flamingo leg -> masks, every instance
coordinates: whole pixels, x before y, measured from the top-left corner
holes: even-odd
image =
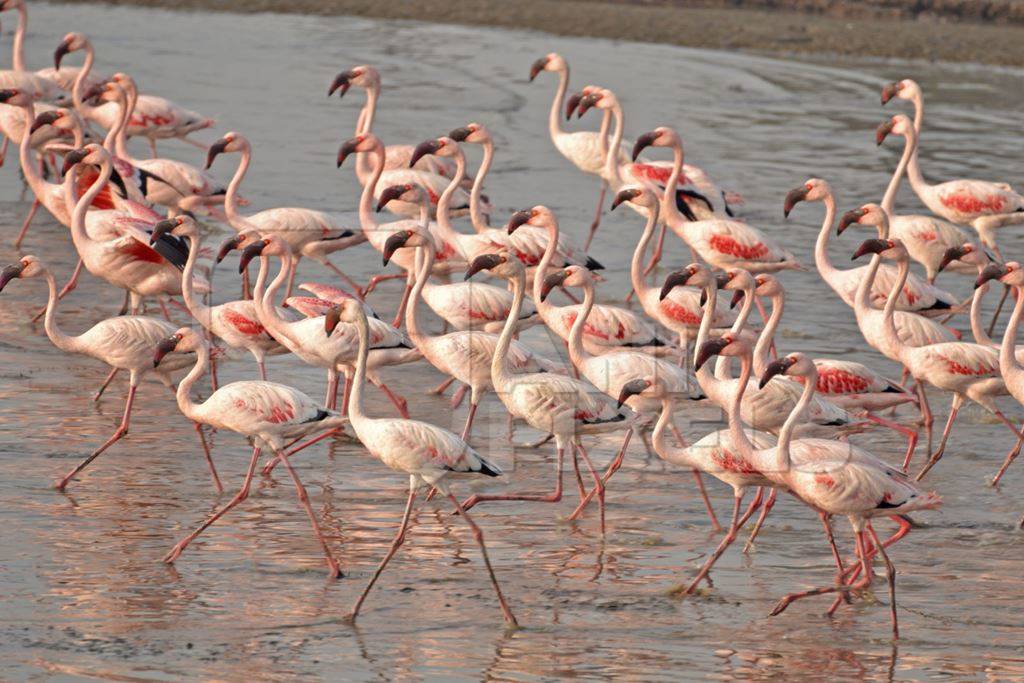
[[[585,448],[580,443],[574,443],[574,448],[582,457],[587,467],[595,482],[599,506],[600,524],[601,533],[604,534],[606,529],[605,520],[605,494],[606,490],[603,482],[594,467]]]
[[[927,398],[926,389],[923,382],[917,382],[915,377],[919,399],[919,406],[921,413],[923,424],[926,430],[927,438],[927,450],[930,455],[932,452],[934,417]]]
[[[339,564],[333,556],[321,529],[315,513],[311,506],[307,492],[298,475],[292,466],[286,453],[282,451],[277,451],[276,455],[283,463],[292,478],[300,503],[304,509],[311,523],[314,533],[323,551],[328,568],[328,577],[334,579],[343,577]]]
[[[362,289],[362,294],[364,298],[370,294],[376,287],[379,283],[388,280],[396,279],[406,277],[402,274],[379,274],[372,277],[364,289]]]
[[[267,381],[267,373],[266,369],[265,360],[261,358],[257,362],[259,370],[259,374],[261,381]]]
[[[874,542],[875,548],[882,558],[886,568],[886,574],[889,588],[890,602],[890,613],[891,617],[893,638],[898,639],[899,635],[897,611],[895,568],[893,564],[885,551],[884,544],[880,542],[877,534],[870,522],[867,527]]]
[[[72,275],[68,281],[62,288],[58,294],[58,300],[61,300],[64,296],[72,291],[77,287],[77,281],[84,266],[82,259],[80,258]],[[43,307],[32,319],[32,323],[36,322],[44,316],[47,307]]]
[[[348,615],[346,615],[345,620],[354,623],[366,598],[390,561],[404,542],[417,494],[417,488],[415,484],[411,484],[404,513],[398,530],[386,555],[379,564]]]
[[[754,542],[762,527],[766,518],[776,502],[777,494],[777,489],[772,488],[767,497],[752,531],[743,549],[743,554],[748,554]]]
[[[560,446],[557,449],[556,479],[554,492],[550,494],[524,494],[520,493],[504,494],[473,494],[461,505],[463,509],[468,510],[481,502],[494,501],[527,501],[551,503],[558,503],[562,497],[562,486],[564,455],[564,447]]]
[[[842,585],[844,578],[844,573],[845,569],[834,535],[830,521],[830,514],[823,512],[819,512],[819,516],[821,520],[833,557],[836,567],[836,585]],[[836,607],[843,601],[849,602],[850,600],[848,593],[841,593],[836,601]]]
[[[891,429],[905,436],[908,444],[902,468],[904,472],[908,471],[919,437],[917,431],[905,426],[878,416],[869,412],[865,414],[865,418],[869,421]]]
[[[591,243],[600,224],[607,190],[607,184],[602,177],[600,181],[599,199],[597,203],[594,217],[590,227],[589,233],[584,245],[584,251],[589,251]]]
[[[16,238],[14,244],[14,249],[19,249],[26,235],[31,223],[39,209],[40,205],[38,198],[34,198],[28,213]]]
[[[997,486],[999,482],[1009,466],[1017,457],[1020,454],[1024,441],[1019,437],[1015,445],[1008,454],[1003,463],[991,482],[991,486]],[[1024,425],[1022,425],[1022,429],[1024,429]]]
[[[622,445],[619,451],[606,470],[602,478],[602,483],[606,484],[611,477],[621,466],[627,448],[633,432],[632,427],[626,431]],[[573,513],[568,518],[568,520],[575,520],[580,516],[585,508],[596,493],[595,489],[591,489],[587,494]]]
[[[471,401],[469,410],[464,428],[461,436],[462,440],[467,442],[470,434],[474,418],[477,410],[478,404]]]
[[[579,462],[578,454],[574,448],[573,453],[573,465],[574,473],[578,489],[580,501],[582,501],[586,493],[586,489],[583,483]]]
[[[991,336],[1004,306],[1006,300],[1012,288],[1010,285],[1004,285],[1003,292],[999,301],[987,330],[987,334]]]
[[[916,481],[920,481],[941,458],[944,452],[952,426],[964,401],[963,395],[958,394],[954,394],[949,415],[938,448],[930,457],[928,461],[916,477]]]
[[[150,146],[152,158],[158,158],[158,153],[156,145],[155,138],[149,137],[148,140]]]
[[[456,377],[449,377],[436,387],[428,391],[429,394],[436,395],[440,395],[444,393],[452,383],[456,381]]]
[[[854,536],[860,560],[860,568],[864,575],[860,580],[854,583],[826,586],[788,594],[779,600],[769,615],[776,616],[786,610],[790,604],[803,598],[837,592],[847,593],[862,590],[871,584],[871,572],[867,562],[867,555],[861,532],[857,531]]]
[[[505,599],[495,575],[487,551],[483,532],[471,517],[467,514],[467,510],[461,505],[456,497],[449,492],[448,497],[456,507],[456,513],[462,516],[470,527],[476,541],[480,548],[483,559],[502,611],[505,621],[516,628],[518,624]]]
[[[387,384],[382,381],[378,383],[374,383],[387,397],[392,403],[398,411],[400,415],[403,419],[410,419],[410,415],[408,411],[408,407],[407,400],[403,397],[393,392],[387,385]]]
[[[63,491],[71,480],[97,457],[128,433],[131,412],[138,386],[133,382],[129,388],[122,420],[119,426],[112,436],[54,485],[57,490]]]
[[[329,429],[310,439],[295,446],[294,444],[300,440],[298,439],[288,445],[287,455],[290,457],[320,442],[344,431],[341,427]],[[282,459],[275,455],[264,467],[261,471],[261,475],[268,476]]]
[[[402,296],[395,317],[392,322],[392,326],[397,329],[401,326],[409,300],[411,294],[412,284],[408,282],[404,288]]]
[[[337,276],[358,295],[359,293],[359,287],[356,282],[328,259],[325,257],[322,264],[330,270]]]
[[[203,431],[202,426],[199,422],[194,422],[193,424],[199,439],[201,446],[203,450],[205,459],[214,482],[215,487],[218,493],[222,493],[224,489],[219,477],[214,463],[212,457],[211,452]]]
[[[178,542],[163,558],[163,562],[170,564],[176,560],[191,542],[229,511],[243,501],[247,499],[261,450],[260,446],[254,446],[248,469],[241,488],[231,500],[212,515],[195,530]]]
[[[722,528],[718,520],[704,485],[701,472],[696,468],[691,471],[709,518],[712,524],[713,530],[717,533],[721,532]]]
[[[469,388],[468,385],[462,384],[453,395],[451,399],[451,408],[454,410],[460,406]]]
[[[112,368],[106,378],[93,397],[93,402],[98,402],[105,391],[121,370],[117,368]]]

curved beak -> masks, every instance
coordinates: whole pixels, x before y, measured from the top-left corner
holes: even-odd
[[[266,241],[261,239],[249,245],[243,249],[239,265],[238,272],[240,273],[244,272],[251,260],[257,256],[261,255],[267,245]]]
[[[881,94],[881,105],[884,106],[893,98],[898,94],[898,84],[895,82],[891,82],[882,87]]]
[[[610,210],[614,211],[621,203],[634,199],[640,195],[641,191],[635,188],[627,188],[617,193],[611,204]]]
[[[938,267],[938,271],[941,272],[952,262],[958,260],[967,253],[963,246],[958,247],[951,247],[946,250]]]
[[[405,186],[397,185],[386,187],[381,193],[376,208],[376,212],[381,212],[384,207],[391,201],[399,198],[406,190]]]
[[[570,94],[566,101],[566,109],[565,114],[566,120],[571,119],[572,115],[576,110],[583,95],[581,92],[575,92]]]
[[[153,226],[149,242],[151,246],[156,243],[161,237],[172,232],[178,225],[177,220],[172,218],[163,220],[160,221]]]
[[[577,111],[577,117],[580,118],[590,109],[595,106],[597,102],[601,99],[601,95],[597,93],[592,93],[582,97],[579,101]]]
[[[388,237],[383,248],[383,265],[387,266],[395,251],[406,246],[407,242],[412,235],[412,232],[408,230],[403,230],[395,233]]]
[[[457,142],[465,142],[467,138],[474,132],[467,127],[460,127],[449,132],[447,136]]]
[[[530,68],[529,81],[532,82],[540,72],[544,70],[549,60],[547,57],[543,57],[534,61]]]
[[[844,213],[839,222],[837,229],[837,234],[841,235],[849,226],[855,223],[859,223],[860,219],[865,215],[866,211],[862,209],[856,209]]]
[[[784,217],[788,217],[788,216],[796,204],[805,200],[809,191],[806,186],[801,186],[788,192],[785,198],[784,205]]]
[[[165,356],[174,351],[179,341],[178,337],[175,335],[159,342],[154,353],[153,366],[155,368],[157,367]]]
[[[477,273],[483,270],[489,270],[495,267],[501,263],[501,257],[496,254],[483,254],[476,257],[471,263],[464,276],[464,280],[468,280]]]
[[[997,263],[991,263],[984,268],[979,275],[975,283],[975,290],[991,280],[1001,278],[1009,272],[1005,266],[1005,265]]]
[[[6,103],[10,99],[15,96],[19,92],[15,89],[2,89],[0,92],[0,103]]]
[[[422,157],[436,153],[441,146],[438,140],[435,139],[422,142],[416,146],[410,159],[408,167],[412,169],[415,165]]]
[[[332,96],[336,91],[340,90],[339,98],[344,96],[351,86],[351,79],[353,75],[350,69],[337,75],[333,80],[328,91],[328,97]]]
[[[216,256],[215,262],[218,264],[222,262],[230,252],[238,248],[243,240],[243,238],[239,235],[227,238],[221,245]]]
[[[336,162],[336,167],[340,168],[348,156],[356,151],[359,141],[357,138],[352,138],[343,143],[339,149]]]
[[[57,71],[60,69],[62,60],[66,55],[70,53],[69,41],[63,40],[57,47],[54,53],[54,67]]]
[[[884,240],[875,238],[864,241],[854,253],[851,260],[855,260],[867,254],[879,254],[888,249],[889,247],[888,243]]]
[[[784,374],[785,371],[796,362],[792,359],[787,357],[783,357],[771,362],[767,367],[759,382],[759,389],[763,389],[770,380],[777,375]]]
[[[741,289],[735,291],[731,300],[730,304],[730,308],[733,309],[742,302],[745,296],[745,291]]]
[[[632,150],[632,160],[636,161],[642,151],[655,142],[660,135],[656,132],[652,131],[640,135],[636,140]]]
[[[325,313],[324,328],[326,336],[330,337],[340,322],[341,312],[341,306],[334,306]]]
[[[229,142],[228,140],[221,138],[213,143],[208,150],[205,168],[208,169],[211,167],[213,162],[218,155],[224,152]]]
[[[506,226],[508,234],[512,234],[521,226],[529,223],[532,216],[530,211],[522,210],[512,214]]]
[[[83,149],[76,149],[70,151],[65,155],[61,173],[62,177],[67,175],[67,174],[73,167],[82,162],[82,161],[88,154],[87,150]]]
[[[0,272],[0,291],[2,291],[11,280],[19,278],[25,266],[20,261],[3,268]]]
[[[641,379],[635,379],[625,383],[621,389],[617,401],[617,409],[621,408],[631,397],[640,394],[652,385],[651,380]]]
[[[725,338],[717,338],[706,341],[698,351],[694,367],[695,371],[699,371],[702,366],[711,358],[719,354],[729,343]]]
[[[690,281],[691,273],[686,269],[672,272],[667,276],[664,282],[659,295],[659,300],[664,300],[672,290],[678,286],[684,286]]]
[[[562,285],[568,276],[566,269],[560,269],[546,275],[543,281],[541,290],[540,299],[542,302],[546,300],[548,296],[553,289]]]
[[[85,91],[82,96],[82,100],[86,102],[93,101],[97,101],[106,91],[105,83],[101,83],[97,84],[94,84]]]
[[[882,122],[876,129],[876,145],[881,145],[892,130],[894,125],[893,121],[891,119]]]
[[[30,128],[30,135],[44,126],[51,125],[63,115],[59,110],[48,110],[37,115]]]

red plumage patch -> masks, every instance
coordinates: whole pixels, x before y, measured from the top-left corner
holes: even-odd
[[[765,258],[769,253],[769,249],[764,245],[760,243],[750,246],[743,245],[731,237],[726,235],[713,235],[710,240],[710,244],[711,248],[723,254],[746,260],[755,260]]]
[[[136,260],[159,264],[164,262],[163,257],[150,247],[134,239],[127,241],[127,246],[121,247],[121,252]]]
[[[664,299],[659,304],[661,311],[668,317],[683,324],[692,325],[696,326],[700,324],[701,319],[700,315],[668,299]]]
[[[998,195],[991,195],[987,198],[979,197],[964,192],[940,197],[941,203],[948,208],[951,208],[962,213],[1001,213],[1005,204],[1005,199]]]
[[[818,391],[825,394],[840,394],[861,393],[865,391],[870,384],[868,380],[858,375],[836,368],[820,368],[818,374],[818,378],[816,386]]]
[[[258,336],[265,333],[265,328],[257,321],[252,320],[245,316],[227,309],[224,313],[224,319],[233,327],[243,334],[249,336]]]

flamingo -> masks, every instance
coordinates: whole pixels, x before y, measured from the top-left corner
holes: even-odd
[[[152,348],[173,329],[173,325],[153,318],[141,316],[120,316],[102,320],[80,335],[68,335],[57,325],[56,312],[58,302],[56,280],[45,264],[35,256],[28,255],[0,271],[0,292],[11,280],[42,277],[46,281],[49,293],[44,322],[45,332],[55,347],[67,353],[81,354],[97,359],[111,367],[111,371],[93,400],[98,400],[105,389],[121,370],[129,372],[129,386],[121,422],[113,434],[103,443],[55,484],[57,490],[63,491],[73,479],[101,454],[128,433],[133,405],[139,384],[145,375],[152,373],[166,386],[174,391],[171,373],[188,365],[189,359],[183,358],[156,369],[152,363]],[[200,441],[215,486],[218,492],[223,490],[200,424],[195,421],[194,426]]]
[[[230,225],[237,231],[254,230],[264,236],[277,235],[284,240],[297,260],[307,256],[330,270],[352,288],[358,290],[358,285],[328,259],[328,254],[345,249],[364,240],[364,236],[338,225],[332,217],[323,212],[305,208],[283,207],[268,209],[246,216],[239,214],[239,188],[251,163],[252,147],[248,139],[239,133],[231,131],[209,146],[205,168],[209,169],[218,155],[225,153],[240,153],[240,160],[224,198],[224,209]],[[291,296],[294,283],[294,271],[287,287],[286,297]]]
[[[583,345],[583,330],[594,306],[595,294],[595,282],[592,273],[581,266],[573,265],[548,273],[544,280],[540,298],[545,299],[554,287],[581,287],[584,292],[582,306],[567,339],[570,360],[582,377],[611,398],[618,398],[640,415],[657,412],[661,397],[647,395],[646,390],[623,392],[626,385],[657,376],[662,391],[677,395],[691,396],[694,383],[692,375],[682,368],[642,352],[625,350],[597,356],[587,352]],[[719,526],[698,469],[694,468],[693,474],[713,527]]]
[[[636,415],[628,407],[620,406],[588,383],[568,377],[545,373],[514,374],[508,357],[519,311],[525,296],[525,269],[519,260],[508,252],[477,256],[466,272],[466,279],[484,270],[511,282],[514,298],[513,309],[499,338],[490,366],[494,390],[510,413],[541,432],[554,435],[556,446],[556,478],[554,491],[550,494],[474,494],[463,504],[467,510],[480,502],[496,500],[517,500],[556,503],[562,499],[562,474],[565,449],[571,448],[575,457],[581,455],[594,479],[601,512],[601,529],[604,533],[604,483],[591,464],[588,453],[579,440],[580,436],[625,431],[622,446],[606,471],[605,481],[620,467],[637,421]],[[589,498],[584,498],[571,518],[578,517]]]
[[[127,129],[127,136],[147,137],[153,158],[158,156],[156,140],[176,138],[204,150],[206,146],[187,137],[191,133],[212,127],[216,121],[183,107],[162,97],[142,94],[137,96],[132,107]],[[75,106],[83,116],[109,130],[117,124],[121,114],[115,104],[107,103],[97,107],[83,106],[83,94],[86,83],[90,77],[95,54],[91,41],[82,33],[68,33],[54,52],[54,68],[60,70],[64,57],[72,52],[85,51],[86,55],[85,61],[78,73],[72,87],[72,95]]]
[[[172,564],[195,538],[229,511],[247,498],[257,462],[263,449],[269,449],[284,462],[294,483],[300,502],[310,520],[315,535],[325,556],[329,577],[336,578],[343,576],[337,560],[333,557],[310,503],[306,490],[284,451],[285,443],[319,431],[339,429],[347,420],[344,416],[332,410],[322,408],[309,396],[289,386],[265,381],[239,381],[222,386],[200,404],[190,397],[195,384],[207,372],[210,356],[209,346],[199,333],[189,327],[183,327],[164,337],[150,348],[150,363],[158,369],[169,353],[195,353],[195,365],[177,387],[176,396],[179,409],[190,419],[217,429],[229,430],[245,436],[254,447],[243,485],[236,495],[191,533],[178,542],[164,558],[165,563]]]
[[[995,405],[994,398],[1009,393],[999,371],[999,354],[995,349],[981,344],[965,342],[948,342],[919,347],[910,346],[899,339],[892,321],[892,305],[888,304],[883,313],[879,342],[884,353],[891,354],[908,369],[919,385],[922,405],[926,405],[924,382],[953,395],[950,411],[939,445],[917,476],[918,481],[936,464],[943,454],[954,422],[960,408],[966,400],[970,399],[992,414],[1018,438],[1013,451],[1019,451],[1024,443],[1024,436]],[[873,264],[884,256],[896,260],[900,271],[900,277],[896,284],[901,285],[909,266],[906,250],[898,240],[872,239],[862,243],[855,254],[855,258],[871,252]],[[868,205],[861,221],[877,221],[880,215],[884,221],[884,214],[879,211],[877,205]]]
[[[424,486],[430,487],[447,496],[470,528],[479,547],[505,620],[509,625],[516,626],[517,622],[504,597],[491,565],[482,531],[451,491],[447,479],[453,472],[482,474],[493,477],[502,475],[501,469],[485,459],[463,439],[448,431],[431,424],[417,420],[371,418],[365,413],[363,393],[367,373],[370,333],[367,318],[358,301],[342,302],[325,321],[325,333],[332,334],[332,326],[342,321],[356,327],[359,340],[356,368],[348,410],[349,421],[357,437],[369,452],[393,470],[409,475],[409,493],[403,518],[392,545],[357,600],[346,620],[354,622],[368,594],[391,559],[404,541],[414,503],[419,489]]]
[[[584,328],[584,345],[590,353],[598,354],[627,347],[649,348],[666,347],[666,342],[658,337],[655,331],[643,317],[625,309],[606,305],[596,305],[590,320]],[[512,235],[520,226],[530,225],[546,229],[549,235],[548,244],[543,257],[534,274],[533,285],[534,301],[538,312],[548,327],[564,340],[568,340],[569,332],[579,313],[580,304],[558,307],[541,299],[544,277],[554,257],[559,238],[559,228],[557,219],[551,210],[544,206],[538,205],[529,210],[518,211],[512,215],[507,225],[508,232]]]
[[[0,70],[0,88],[17,88],[33,94],[35,98],[51,101],[57,101],[66,97],[66,80],[58,78],[56,74],[46,70],[34,72],[27,69],[24,57],[24,44],[28,23],[27,8],[23,0],[3,0],[0,4],[0,12],[14,10],[18,12],[18,21],[12,47],[12,70]],[[6,140],[3,149],[0,153],[0,157],[6,149]]]
[[[772,611],[772,616],[779,614],[796,600],[813,595],[864,589],[871,584],[872,572],[869,566],[868,533],[885,563],[890,595],[890,610],[893,638],[899,637],[895,587],[895,568],[871,523],[875,517],[901,515],[918,510],[935,509],[941,505],[941,499],[936,493],[925,491],[902,472],[890,466],[872,454],[852,444],[824,439],[794,439],[794,431],[813,398],[817,381],[815,365],[807,356],[796,351],[769,364],[758,385],[763,387],[776,375],[801,378],[803,387],[801,398],[791,411],[774,447],[758,450],[747,436],[740,416],[742,400],[752,373],[751,348],[746,337],[729,332],[723,337],[705,342],[698,351],[698,367],[713,355],[738,356],[741,362],[740,380],[729,407],[728,418],[730,434],[742,457],[776,483],[783,485],[809,506],[825,514],[847,516],[853,529],[863,577],[856,583],[834,585],[784,596]]]
[[[890,133],[903,136],[906,140],[906,147],[911,150],[907,171],[907,176],[914,191],[929,210],[947,220],[962,225],[969,225],[978,218],[1024,212],[1024,197],[1013,190],[1008,184],[962,178],[931,185],[925,180],[917,162],[917,134],[909,118],[902,114],[898,114],[879,125],[876,137],[879,146]],[[995,248],[994,231],[980,230],[978,235],[987,246]]]
[[[668,147],[673,150],[673,161],[671,174],[666,183],[660,209],[663,221],[704,261],[718,268],[742,268],[751,272],[771,272],[803,268],[791,253],[778,245],[759,230],[742,221],[717,217],[698,221],[688,221],[680,212],[676,202],[676,187],[682,172],[684,156],[682,141],[673,129],[662,126],[639,137],[633,151],[634,159],[647,146]],[[656,249],[649,271],[662,254]]]

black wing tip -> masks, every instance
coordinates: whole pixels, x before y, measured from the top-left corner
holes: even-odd
[[[497,477],[503,474],[501,470],[484,459],[480,458],[481,465],[479,471],[483,475],[491,477]]]
[[[595,259],[587,255],[586,263],[585,265],[588,270],[594,271],[606,269],[603,265]]]

